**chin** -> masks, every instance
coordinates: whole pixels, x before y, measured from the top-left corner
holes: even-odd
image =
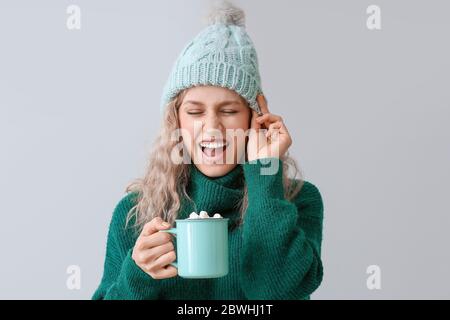
[[[236,164],[195,164],[198,169],[205,175],[213,178],[218,177],[224,176],[225,175],[238,165]]]

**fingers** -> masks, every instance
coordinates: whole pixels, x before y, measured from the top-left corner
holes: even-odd
[[[256,122],[259,124],[264,124],[267,129],[269,127],[271,123],[278,121],[282,121],[282,117],[269,113],[264,114],[264,115],[257,117]]]
[[[132,258],[139,267],[155,279],[162,279],[172,277],[178,274],[177,269],[168,265],[176,259],[174,247],[172,240],[173,235],[166,232],[157,232],[161,230],[167,229],[171,226],[166,222],[164,222],[162,218],[156,217],[145,225],[138,238],[133,249]]]
[[[157,279],[161,279],[177,275],[172,268],[174,267],[169,264],[176,260],[176,256],[175,251],[170,251],[161,256],[155,260],[152,260],[146,263],[140,263],[142,269],[149,274],[152,278]]]
[[[161,254],[156,255],[154,251],[150,253],[152,250],[146,250],[147,252],[141,254],[138,258],[141,265],[145,265],[145,269],[150,272],[155,272],[162,268],[166,266],[170,263],[175,261],[176,257],[175,250],[170,250],[165,252]]]
[[[169,265],[165,267],[158,270],[154,275],[155,279],[160,279],[169,278],[177,276],[178,272],[177,268],[176,268],[173,266]]]
[[[258,123],[269,121],[273,122],[276,121],[280,121],[282,120],[281,116],[275,115],[276,114],[267,113],[262,115],[256,118]]]
[[[252,129],[256,129],[254,130],[260,129],[261,126],[260,125],[257,120],[258,117],[258,113],[256,111],[252,110],[251,128]]]
[[[178,274],[176,269],[170,268],[170,264],[176,260],[176,256],[173,243],[168,241],[167,243],[154,247],[150,249],[142,249],[144,250],[137,249],[138,244],[134,247],[132,258],[141,269],[150,275],[153,279],[162,279],[175,276]],[[146,239],[159,235],[160,234],[154,234],[154,235],[146,237]],[[163,235],[167,233],[159,233]]]
[[[141,233],[141,236],[148,236],[160,230],[168,229],[171,226],[161,218],[160,217],[156,217],[146,224],[145,225]]]
[[[267,102],[264,95],[263,94],[259,94],[256,99],[260,108],[262,113],[265,114],[265,113],[269,113],[268,106],[267,107]]]
[[[152,264],[153,270],[158,270],[164,267],[165,267],[176,260],[176,256],[175,251],[172,250],[160,256],[158,259],[154,260]]]
[[[161,255],[174,249],[173,243],[170,238],[162,237],[153,237],[162,235],[160,236],[168,235],[167,233],[163,233],[159,233],[159,234],[143,238],[137,241],[135,247],[139,255],[138,259],[142,262],[146,262],[150,258],[156,259]]]
[[[277,138],[281,128],[282,128],[283,124],[281,121],[277,121],[271,124],[270,125],[267,132],[265,134],[266,138],[270,136],[271,137]]]

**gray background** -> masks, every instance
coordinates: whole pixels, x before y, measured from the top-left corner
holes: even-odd
[[[298,161],[306,179],[317,185],[324,199],[325,217],[323,246],[324,280],[312,299],[387,299],[450,298],[449,205],[448,201],[450,114],[450,43],[450,3],[446,1],[355,1],[234,1],[246,11],[248,31],[258,51],[263,85],[271,112],[283,116],[294,140],[291,152]],[[1,151],[0,298],[89,299],[99,283],[103,266],[107,227],[114,207],[123,195],[126,184],[143,173],[150,146],[159,128],[159,102],[161,91],[172,64],[182,47],[205,26],[202,18],[208,11],[207,1],[34,1],[0,0],[0,131]],[[382,13],[382,31],[371,31],[366,28],[366,8],[371,4],[380,5]],[[70,31],[66,28],[66,7],[75,3],[81,7],[82,30]],[[366,268],[373,263],[381,267],[381,290],[368,290]],[[68,290],[66,268],[73,264],[81,267],[81,290]]]

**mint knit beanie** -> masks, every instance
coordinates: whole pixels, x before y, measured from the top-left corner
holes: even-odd
[[[167,103],[177,95],[181,90],[200,85],[214,85],[223,87],[233,90],[242,96],[249,104],[251,108],[260,113],[260,109],[256,100],[257,95],[262,93],[257,54],[251,39],[245,29],[245,15],[243,11],[228,2],[222,2],[220,6],[216,7],[209,16],[209,25],[204,29],[190,42],[184,48],[174,64],[170,75],[164,87],[161,102],[162,112]]]

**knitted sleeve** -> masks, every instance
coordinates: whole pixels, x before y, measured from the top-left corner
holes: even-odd
[[[282,161],[277,158],[266,158],[262,164],[260,159],[243,164],[244,174],[248,190],[249,205],[244,218],[243,231],[243,247],[241,255],[240,277],[241,285],[248,299],[309,299],[311,294],[319,287],[323,277],[323,268],[321,258],[322,226],[323,218],[323,202],[319,191],[312,183],[305,181],[300,192],[292,202],[285,200],[283,193],[282,174]],[[267,159],[279,164],[279,168],[274,175],[262,175],[261,171]]]
[[[92,297],[92,300],[133,300],[158,299],[158,292],[156,280],[152,278],[136,265],[131,255],[134,244],[135,238],[130,235],[131,229],[125,229],[125,223],[127,214],[133,205],[133,192],[123,198],[115,207],[109,228],[106,247],[106,254],[103,275],[100,284]]]

